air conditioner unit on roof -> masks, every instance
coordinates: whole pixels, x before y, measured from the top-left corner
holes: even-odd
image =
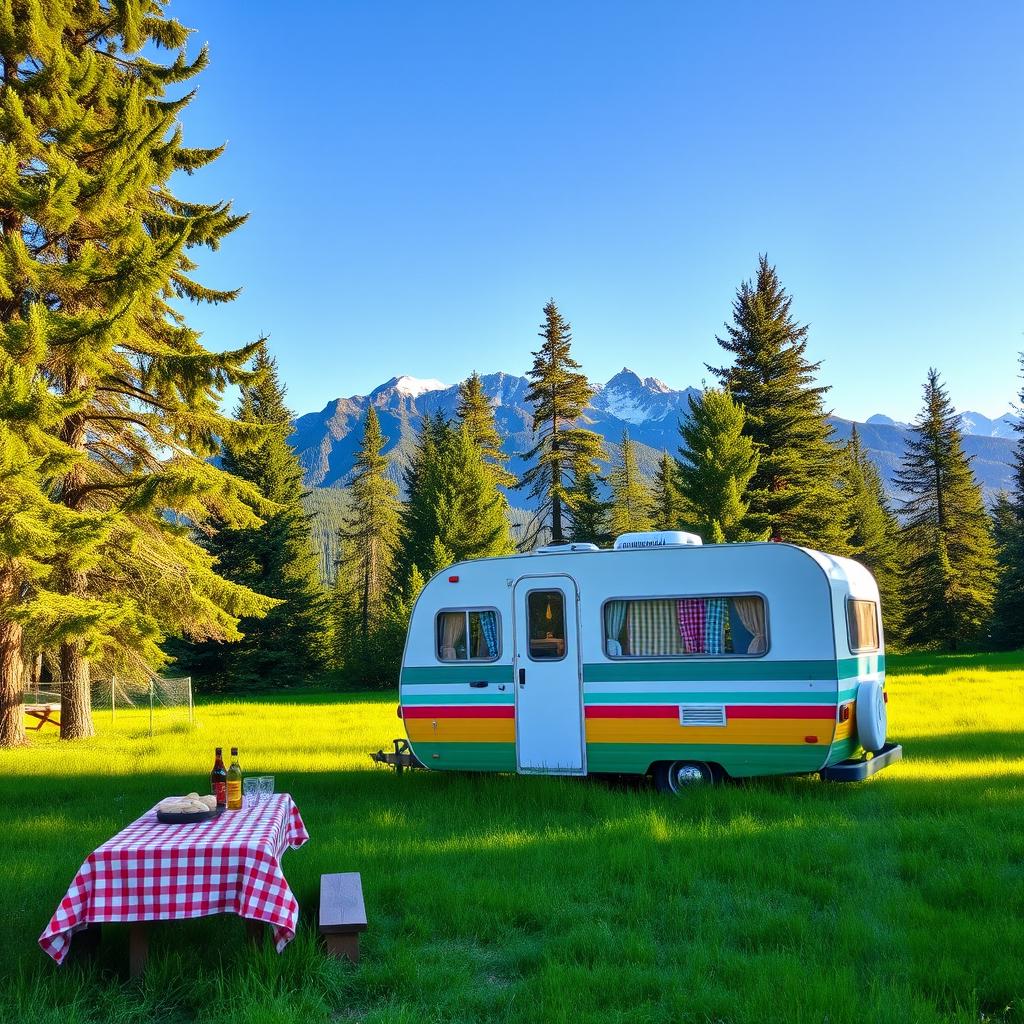
[[[651,549],[673,547],[698,546],[702,545],[702,539],[696,534],[680,531],[655,531],[651,532],[638,532],[626,533],[615,539],[614,550],[630,550]]]

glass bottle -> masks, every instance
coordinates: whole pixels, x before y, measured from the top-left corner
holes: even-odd
[[[221,747],[216,747],[215,752],[215,763],[211,775],[211,789],[216,798],[217,809],[224,809],[227,804],[227,772],[224,765]]]
[[[239,810],[243,807],[242,784],[242,773],[238,759],[238,747],[231,747],[232,763],[226,774],[227,810]]]

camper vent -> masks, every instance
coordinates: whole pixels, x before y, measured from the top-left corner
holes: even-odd
[[[614,541],[614,550],[633,550],[672,547],[698,546],[703,544],[701,538],[696,534],[680,531],[656,531],[652,532],[636,532],[623,534]]]
[[[727,726],[725,705],[691,704],[689,705],[680,705],[679,710],[680,725],[687,726],[722,727]]]
[[[533,553],[566,553],[586,551],[595,551],[599,550],[598,546],[592,543],[579,542],[577,543],[567,543],[546,545],[536,549]]]

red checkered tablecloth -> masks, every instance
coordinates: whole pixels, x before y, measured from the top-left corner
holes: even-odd
[[[157,820],[155,807],[95,850],[86,859],[39,940],[42,949],[61,964],[75,932],[94,923],[187,919],[221,913],[232,913],[271,925],[279,953],[294,938],[299,908],[281,869],[280,859],[288,848],[298,848],[310,838],[297,808],[288,794],[277,794],[253,808],[225,812],[215,819],[191,825],[164,825]]]

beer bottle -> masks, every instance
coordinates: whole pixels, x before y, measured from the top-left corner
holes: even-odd
[[[218,746],[215,750],[215,763],[211,775],[211,783],[212,791],[216,798],[217,809],[222,809],[226,807],[227,801],[227,775],[222,756],[222,748]]]
[[[242,787],[242,772],[238,760],[238,747],[231,747],[232,762],[226,776],[227,810],[236,810],[241,809],[243,804]]]

